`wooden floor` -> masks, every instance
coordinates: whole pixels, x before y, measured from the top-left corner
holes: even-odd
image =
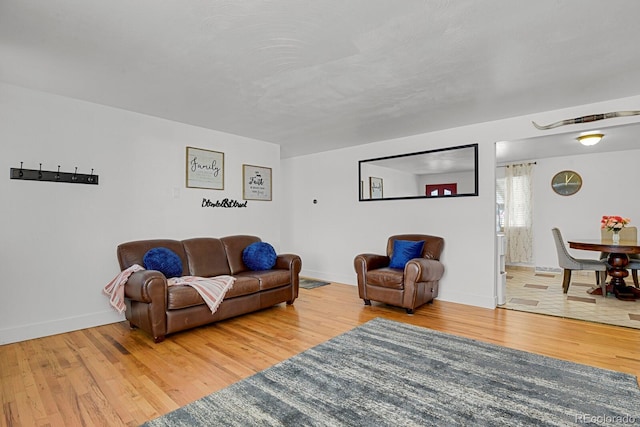
[[[501,309],[493,310],[437,301],[422,307],[410,316],[404,310],[374,303],[366,308],[357,297],[357,289],[349,285],[332,284],[311,290],[300,289],[300,296],[293,306],[280,305],[263,311],[170,336],[162,343],[156,344],[143,332],[129,329],[124,322],[18,343],[0,346],[0,388],[4,417],[0,425],[19,426],[118,426],[123,425],[136,426],[240,380],[376,317],[382,317],[558,358],[640,376],[640,330]]]

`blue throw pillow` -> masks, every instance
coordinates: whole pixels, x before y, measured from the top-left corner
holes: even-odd
[[[255,242],[246,247],[243,251],[242,256],[243,261],[248,268],[255,271],[270,270],[275,265],[277,256],[274,248],[269,244],[265,242]]]
[[[144,256],[143,259],[144,267],[149,270],[157,270],[164,274],[167,278],[178,277],[182,276],[182,261],[176,253],[167,248],[161,247],[151,248]]]
[[[424,241],[416,241],[394,240],[393,249],[391,260],[389,267],[403,269],[408,261],[412,259],[421,257],[422,249],[423,251]]]

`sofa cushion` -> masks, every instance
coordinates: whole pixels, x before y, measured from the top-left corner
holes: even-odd
[[[177,285],[173,286],[169,286],[167,292],[167,309],[171,310],[180,309],[205,304],[203,299],[193,287],[185,285]]]
[[[368,271],[366,276],[367,278],[367,285],[373,285],[387,288],[400,290],[404,289],[404,276],[403,271],[399,271],[398,269],[386,268],[377,269]]]
[[[212,277],[220,275],[230,275],[230,270],[225,249],[220,239],[207,237],[205,238],[197,238],[187,239],[182,241],[187,258],[190,271],[192,276],[207,277]]]
[[[245,276],[239,275],[235,275],[235,281],[232,288],[226,293],[225,299],[252,294],[260,291],[260,281],[255,277]]]
[[[185,285],[168,286],[168,294],[167,309],[172,310],[177,310],[193,306],[205,304],[203,299],[193,287]],[[235,276],[236,280],[231,288],[227,292],[223,300],[228,300],[232,298],[256,293],[260,291],[260,283],[258,279],[254,277],[249,277]]]
[[[424,241],[416,241],[394,240],[393,251],[389,267],[403,269],[409,260],[420,257],[424,246]]]
[[[243,250],[248,246],[253,243],[262,241],[259,237],[247,235],[234,235],[220,238],[224,246],[231,275],[235,275],[240,272],[248,270],[248,268],[243,261],[242,256]]]
[[[236,278],[247,277],[253,277],[259,279],[259,287],[260,291],[277,288],[283,286],[290,284],[291,280],[291,275],[289,270],[279,269],[273,269],[275,270],[253,271],[248,271],[240,273],[234,277]]]
[[[178,255],[170,249],[163,247],[157,247],[151,249],[145,253],[144,258],[143,256],[144,267],[149,270],[157,270],[164,274],[167,278],[178,277],[182,276],[182,261]]]
[[[271,270],[275,264],[277,256],[274,248],[269,243],[263,242],[255,242],[246,247],[243,251],[242,259],[248,268],[254,271]]]

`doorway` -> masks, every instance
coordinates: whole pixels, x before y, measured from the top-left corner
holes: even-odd
[[[640,212],[640,200],[622,195],[616,198],[615,206],[601,200],[604,193],[610,201],[611,186],[607,184],[608,168],[602,166],[611,163],[620,163],[620,167],[615,169],[621,181],[632,182],[637,179],[637,160],[640,156],[640,151],[634,143],[640,130],[640,124],[613,126],[599,129],[606,136],[601,143],[592,147],[581,146],[575,139],[580,132],[575,131],[540,137],[496,143],[496,196],[495,221],[496,233],[503,229],[505,208],[501,192],[500,178],[504,176],[504,165],[511,163],[536,162],[534,193],[534,237],[533,260],[530,265],[511,265],[507,262],[505,285],[505,303],[499,307],[543,314],[609,323],[630,327],[640,327],[640,318],[636,309],[637,304],[598,295],[591,295],[586,291],[595,286],[595,275],[591,276],[587,272],[575,274],[568,294],[562,294],[562,271],[558,266],[551,228],[558,226],[566,238],[600,238],[599,222],[602,215],[618,215],[629,216],[640,223],[640,218],[633,218],[633,212]],[[577,194],[565,196],[555,193],[552,187],[552,177],[560,171],[569,169],[579,171],[585,183]],[[594,254],[570,250],[577,258],[593,258]]]

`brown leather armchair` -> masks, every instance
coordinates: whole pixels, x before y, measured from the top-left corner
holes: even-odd
[[[371,300],[405,308],[408,314],[412,314],[416,308],[431,301],[437,296],[439,280],[444,272],[444,266],[439,260],[444,244],[444,239],[440,237],[418,234],[404,234],[389,237],[386,250],[386,255],[366,254],[357,255],[354,260],[354,265],[357,275],[359,295],[364,301],[365,305],[371,305]],[[395,240],[410,241],[425,241],[420,257],[411,259],[405,264],[404,269],[389,267],[393,254]]]

